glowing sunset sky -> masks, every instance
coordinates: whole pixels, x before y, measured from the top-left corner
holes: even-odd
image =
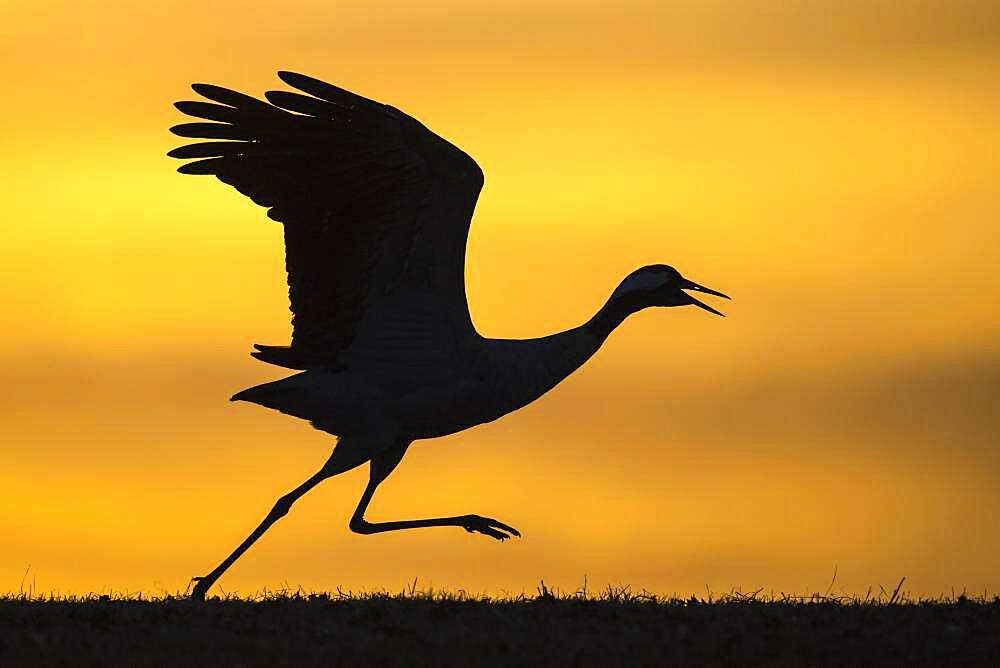
[[[166,128],[184,120],[170,103],[195,97],[188,84],[209,81],[258,95],[277,86],[276,69],[299,70],[399,107],[474,156],[487,175],[470,236],[466,277],[473,320],[486,337],[533,337],[572,327],[589,318],[624,275],[643,264],[665,263],[733,297],[724,320],[695,309],[651,309],[629,319],[591,362],[542,400],[500,421],[445,439],[416,443],[371,504],[372,521],[478,512],[513,524],[525,537],[505,545],[455,528],[357,536],[346,527],[368,475],[366,467],[329,481],[310,493],[219,582],[226,592],[299,584],[308,589],[399,589],[407,582],[480,592],[533,591],[539,580],[567,589],[621,582],[663,593],[766,589],[824,591],[836,565],[838,591],[857,592],[906,579],[913,594],[1000,589],[1000,231],[997,161],[1000,148],[1000,28],[994,2],[713,1],[347,3],[291,0],[283,3],[98,2],[7,3],[0,12],[0,58],[7,64],[0,118],[0,170],[6,201],[0,275],[4,298],[0,401],[0,591],[17,590],[26,568],[41,591],[175,591],[216,565],[284,494],[323,463],[333,440],[302,422],[227,398],[237,390],[286,375],[248,357],[251,342],[286,344],[290,331],[280,226],[242,196],[215,180],[178,175],[166,151],[180,143]]]

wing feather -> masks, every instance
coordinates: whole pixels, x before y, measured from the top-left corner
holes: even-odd
[[[307,96],[286,91],[267,91],[265,95],[266,99],[276,106],[286,110],[321,117],[331,117],[339,113],[351,113],[338,105]]]
[[[195,92],[206,98],[228,106],[245,110],[256,109],[268,114],[272,109],[265,102],[246,94],[212,84],[195,83],[190,86]]]
[[[351,108],[381,107],[386,106],[347,90],[309,76],[287,71],[279,71],[278,75],[281,80],[299,90],[321,99]]]
[[[300,369],[322,365],[337,366],[337,355],[351,344],[370,306],[405,285],[437,298],[443,306],[435,318],[458,314],[456,321],[471,330],[464,290],[464,257],[466,237],[483,173],[468,156],[401,111],[317,79],[292,72],[279,72],[279,77],[299,92],[268,91],[264,100],[212,84],[192,84],[192,89],[209,101],[176,102],[181,113],[211,122],[184,123],[170,129],[178,136],[219,140],[181,146],[167,153],[173,158],[196,159],[179,167],[181,173],[215,176],[268,210],[267,217],[283,223],[293,330],[291,346],[259,346],[254,356],[270,363]]]
[[[227,123],[213,123],[195,122],[176,125],[170,128],[171,132],[181,137],[194,138],[205,138],[239,140],[251,140],[255,138],[254,133],[249,128]]]
[[[166,154],[170,157],[185,159],[231,155],[235,155],[241,152],[240,143],[222,141],[224,142],[204,142],[186,145],[176,148]]]
[[[185,114],[199,118],[215,121],[230,123],[238,121],[240,113],[237,109],[223,105],[198,101],[180,101],[173,104],[176,108]]]

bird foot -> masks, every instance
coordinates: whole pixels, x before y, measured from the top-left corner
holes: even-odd
[[[461,518],[461,526],[467,531],[471,533],[476,532],[492,537],[500,541],[503,541],[514,536],[520,537],[522,535],[516,529],[494,519],[489,518],[476,515],[468,515]]]
[[[195,584],[191,592],[190,597],[192,600],[203,601],[205,600],[205,596],[212,583],[206,576],[195,576],[191,578],[191,582]]]

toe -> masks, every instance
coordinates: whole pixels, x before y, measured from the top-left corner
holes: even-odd
[[[506,534],[486,526],[485,526],[478,529],[478,531],[484,534],[494,538],[502,542],[502,541],[510,537]]]
[[[499,521],[494,519],[488,519],[490,525],[498,529],[500,529],[514,536],[520,537],[521,535],[519,531],[514,528]]]
[[[473,515],[465,517],[466,521],[462,526],[469,532],[477,532],[491,537],[497,540],[503,541],[512,537],[521,535],[516,529],[494,519],[480,516]]]

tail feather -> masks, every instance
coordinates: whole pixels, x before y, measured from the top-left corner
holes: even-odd
[[[230,401],[246,401],[309,421],[318,429],[333,434],[340,433],[333,426],[341,423],[349,412],[337,401],[337,397],[324,388],[322,379],[332,378],[336,375],[327,370],[314,370],[302,372],[286,378],[254,386],[240,391],[230,397]]]
[[[272,346],[260,344],[253,344],[256,351],[250,353],[252,357],[261,361],[274,365],[292,369],[303,370],[308,369],[310,365],[301,352],[290,346]]]
[[[231,396],[229,400],[232,402],[239,401],[246,401],[254,403],[259,403],[256,399],[256,391],[261,386],[257,386],[245,389]]]
[[[292,376],[281,380],[260,384],[240,391],[230,397],[230,401],[245,401],[280,410],[282,405],[292,398],[295,393],[293,385],[289,382],[297,376]]]

